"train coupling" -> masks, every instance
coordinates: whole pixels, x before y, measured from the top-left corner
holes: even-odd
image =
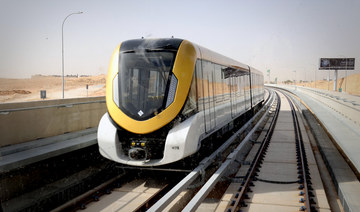
[[[148,151],[146,147],[146,141],[132,141],[131,143],[131,147],[128,152],[128,155],[131,160],[138,160],[136,161],[143,160],[147,160],[148,158]]]

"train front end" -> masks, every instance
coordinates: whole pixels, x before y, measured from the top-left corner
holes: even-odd
[[[98,129],[98,141],[100,152],[104,157],[120,163],[137,166],[156,166],[175,162],[197,151],[197,146],[187,141],[190,134],[186,133],[176,137],[184,127],[174,128],[174,122],[186,102],[193,74],[197,54],[195,48],[190,42],[179,39],[138,39],[122,42],[113,53],[109,68],[106,85],[106,103],[108,112],[101,119]]]

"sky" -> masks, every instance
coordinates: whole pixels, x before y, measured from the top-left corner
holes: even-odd
[[[329,71],[318,71],[319,57],[346,57],[355,58],[355,71],[339,71],[340,76],[347,74],[360,73],[360,1],[356,0],[220,0],[184,0],[180,1],[166,0],[61,0],[0,0],[0,78],[28,78],[35,74],[50,75],[62,75],[62,24],[66,16],[82,10],[83,14],[70,15],[64,25],[64,50],[65,74],[93,75],[106,74],[111,55],[118,44],[125,40],[137,38],[155,38],[170,37],[183,38],[258,69],[264,73],[267,80],[266,71],[270,69],[270,79],[287,80],[318,80],[328,77]]]

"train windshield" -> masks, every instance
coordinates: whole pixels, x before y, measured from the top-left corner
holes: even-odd
[[[154,116],[164,108],[164,100],[166,93],[166,87],[168,83],[169,73],[171,72],[175,57],[175,51],[142,51],[141,53],[133,51],[120,53],[119,62],[119,106],[122,111],[130,117],[139,120],[145,120]]]

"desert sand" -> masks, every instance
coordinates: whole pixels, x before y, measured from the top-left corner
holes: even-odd
[[[354,95],[360,96],[360,74],[354,74],[345,78],[341,78],[338,80],[337,87],[339,92],[339,88],[341,88],[341,92],[344,92],[349,94]],[[301,83],[297,83],[298,86],[302,86],[332,91],[333,89],[333,84],[334,84],[333,80],[329,81],[329,82],[325,80],[319,80],[315,82]]]
[[[45,76],[41,76],[37,75],[32,77],[29,79],[8,79],[0,78],[0,103],[18,102],[29,101],[34,101],[41,100],[40,95],[40,90],[46,90],[46,99],[62,99],[62,77]],[[65,98],[72,98],[98,96],[105,96],[105,83],[106,75],[98,75],[100,76],[78,77],[65,77]],[[88,90],[86,89],[86,85],[88,85]]]
[[[46,90],[47,99],[58,99],[62,98],[62,81],[61,77],[47,76],[41,76],[37,75],[32,77],[29,79],[8,79],[0,78],[0,103],[20,102],[27,101],[36,101],[41,100],[40,95],[40,90]],[[98,75],[100,76],[76,77],[65,77],[65,98],[71,98],[99,96],[105,96],[105,87],[106,75]],[[360,96],[360,74],[353,74],[344,79],[345,78],[340,78],[338,82],[338,88],[341,88],[343,92],[354,95]],[[333,88],[333,81],[319,80],[315,82],[301,83],[297,83],[297,86],[316,87],[317,89],[332,90]],[[88,85],[88,90],[86,89],[86,85]]]

